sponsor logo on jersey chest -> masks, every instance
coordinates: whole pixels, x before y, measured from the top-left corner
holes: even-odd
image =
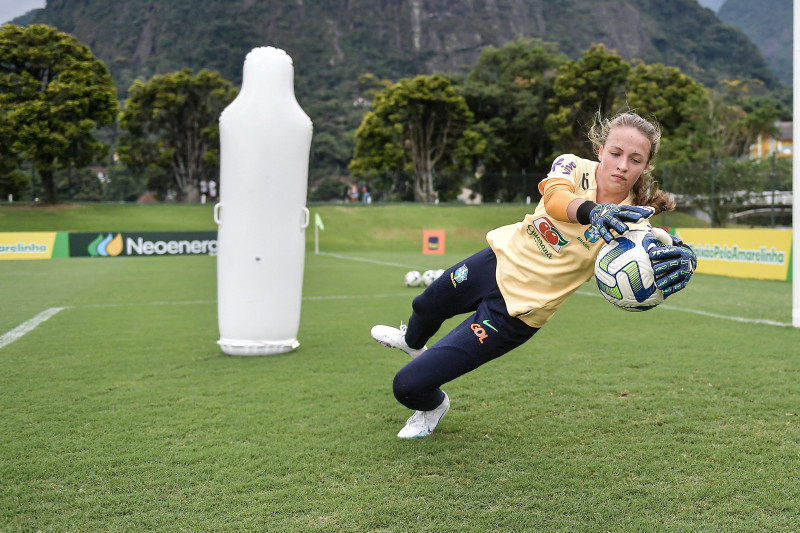
[[[569,242],[562,234],[551,220],[546,215],[533,220],[533,227],[543,239],[556,253],[560,253],[561,249],[569,243]]]

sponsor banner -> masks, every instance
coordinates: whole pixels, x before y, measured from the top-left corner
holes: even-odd
[[[673,228],[671,232],[676,234],[687,244],[692,247],[698,258],[697,272],[734,277],[779,280],[790,280],[791,272],[792,230],[762,229],[719,229]]]
[[[47,259],[54,257],[67,257],[68,251],[68,238],[66,233],[52,232],[2,232],[0,236],[0,260]]]
[[[120,257],[143,256],[200,255],[216,255],[217,249],[217,231],[188,231],[186,232],[119,232],[75,233],[69,234],[69,257]]]

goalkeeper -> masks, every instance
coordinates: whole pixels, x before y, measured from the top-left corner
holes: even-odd
[[[401,404],[415,411],[398,434],[399,438],[419,438],[431,434],[450,406],[450,399],[440,386],[522,345],[542,327],[572,293],[593,276],[595,259],[602,245],[628,229],[626,223],[647,219],[657,211],[674,209],[674,200],[658,188],[650,173],[661,136],[659,127],[629,111],[605,120],[598,114],[588,136],[595,149],[596,161],[565,154],[556,158],[548,175],[538,186],[543,197],[534,211],[520,222],[495,229],[486,234],[489,247],[454,265],[413,300],[409,323],[398,328],[380,325],[372,327],[372,336],[380,344],[407,352],[413,359],[396,374],[393,384],[394,395]],[[693,251],[674,238],[673,245],[651,249],[657,286],[668,296],[685,287],[697,264]],[[424,346],[446,320],[462,313],[473,313],[429,349]]]

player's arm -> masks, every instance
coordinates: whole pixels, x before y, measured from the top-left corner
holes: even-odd
[[[557,220],[594,226],[600,235],[606,242],[610,242],[614,238],[610,231],[614,230],[620,235],[629,229],[625,222],[636,222],[644,218],[648,218],[654,214],[655,209],[648,206],[634,206],[611,204],[600,204],[578,197],[574,191],[574,185],[569,180],[562,178],[550,178],[542,182],[542,193],[546,211]]]
[[[650,217],[655,213],[655,209],[648,206],[634,206],[611,204],[598,204],[580,197],[575,193],[574,174],[576,166],[571,160],[572,155],[560,156],[555,162],[549,174],[539,185],[545,208],[548,214],[561,221],[587,225],[591,224],[606,242],[611,242],[614,237],[611,230],[621,234],[628,230],[627,222],[636,222]]]
[[[547,178],[541,182],[540,187],[545,208],[548,214],[559,221],[576,223],[577,219],[569,216],[569,209],[573,202],[581,203],[582,199],[577,196],[574,191],[574,186],[572,182],[565,178]]]
[[[579,204],[582,200],[575,192],[575,187],[577,163],[575,155],[565,154],[556,158],[547,176],[540,182],[538,187],[541,194],[544,206],[547,213],[558,221],[576,223],[577,221],[574,216],[570,216],[569,211],[570,204],[575,201]]]

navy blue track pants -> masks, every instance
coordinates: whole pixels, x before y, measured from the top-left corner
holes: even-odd
[[[400,403],[413,410],[432,410],[440,405],[444,397],[440,387],[445,383],[465,374],[521,345],[533,336],[538,330],[509,315],[496,281],[496,257],[491,248],[486,248],[450,268],[412,301],[412,312],[405,337],[406,343],[413,348],[422,347],[439,329],[445,320],[464,313],[473,313],[435,344],[400,370],[394,378],[393,393]]]

